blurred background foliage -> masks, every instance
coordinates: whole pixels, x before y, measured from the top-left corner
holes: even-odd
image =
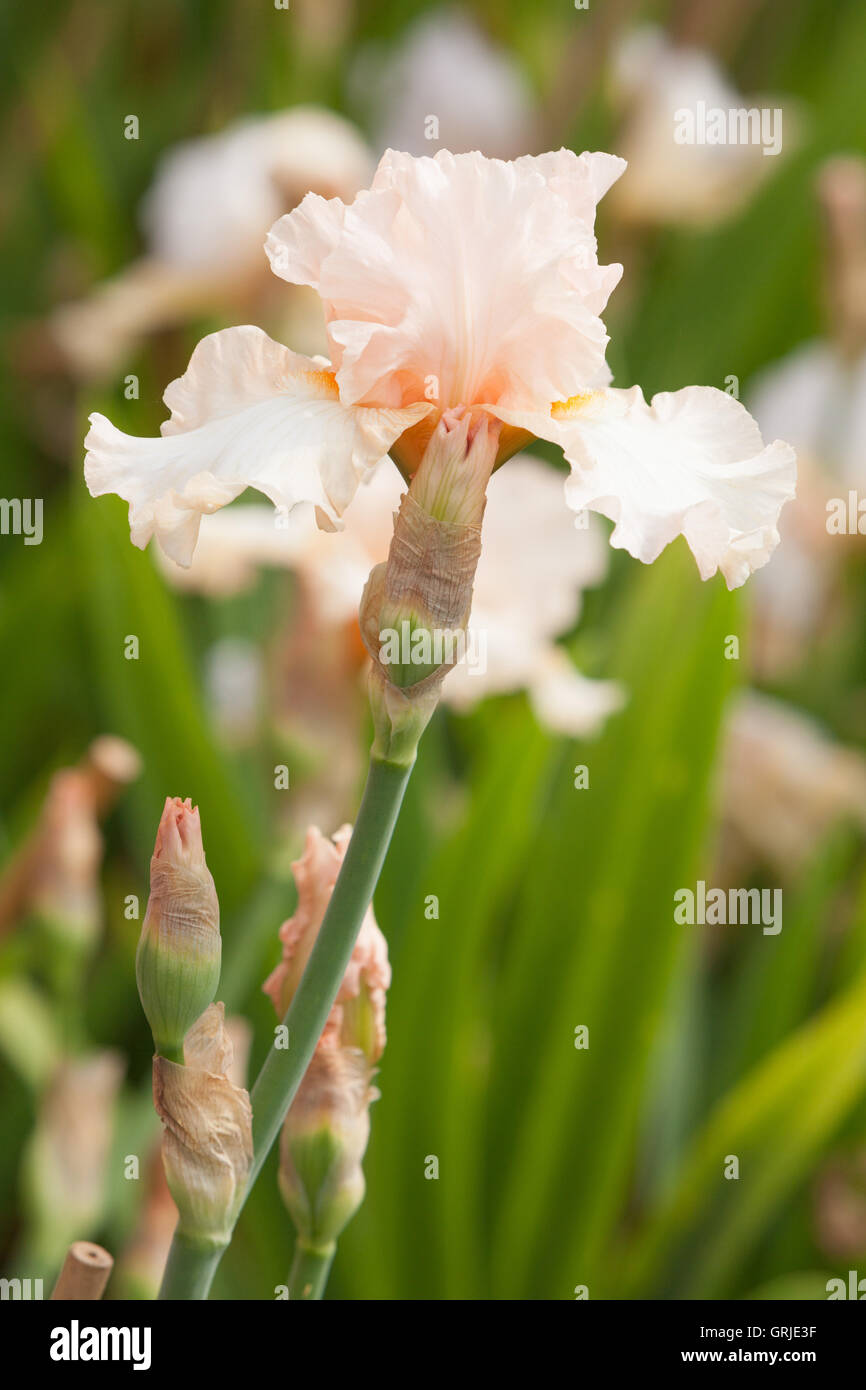
[[[700,581],[682,542],[648,570],[618,552],[566,644],[589,675],[623,681],[629,702],[592,743],[568,741],[540,728],[523,694],[488,700],[465,717],[441,710],[428,733],[375,903],[395,969],[362,1209],[342,1238],[329,1295],[358,1298],[569,1298],[584,1284],[592,1297],[825,1297],[826,1278],[866,1263],[866,894],[861,831],[841,822],[823,828],[785,882],[784,931],[686,929],[673,923],[672,892],[714,875],[720,816],[720,740],[734,687],[755,683],[816,717],[837,740],[866,752],[863,556],[852,538],[844,548],[845,622],[815,633],[783,675],[754,671],[749,640],[751,595]],[[132,973],[139,924],[123,915],[127,895],[147,896],[147,865],[164,796],[191,796],[198,805],[223,913],[225,1001],[253,1024],[252,1074],[269,1046],[274,1021],[259,984],[277,957],[276,929],[294,905],[287,865],[304,835],[300,794],[319,774],[297,733],[262,709],[254,736],[239,748],[220,731],[206,697],[206,656],[218,638],[240,637],[267,652],[297,603],[292,576],[264,574],[249,594],[213,601],[172,590],[152,559],[130,546],[124,505],[87,497],[80,470],[86,413],[99,408],[136,434],[157,431],[161,393],[203,332],[229,321],[217,313],[152,336],[97,387],[32,362],[32,329],[52,307],[120,269],[141,251],[136,211],[161,155],[180,139],[220,129],[238,117],[315,101],[364,125],[377,72],[426,3],[293,0],[289,11],[241,0],[46,3],[3,7],[0,226],[4,367],[0,401],[3,496],[45,498],[44,544],[0,541],[0,853],[10,863],[36,821],[53,772],[77,763],[97,735],[120,734],[141,754],[141,768],[105,821],[101,932],[81,950],[31,912],[8,926],[0,943],[0,1249],[5,1272],[53,1277],[66,1235],[98,1238],[120,1257],[139,1226],[156,1126],[150,1103],[150,1044]],[[594,0],[584,12],[561,0],[480,2],[463,8],[524,74],[547,147],[619,149],[609,55],[629,28],[648,18],[714,53],[739,91],[777,93],[798,107],[798,141],[735,214],[712,226],[623,227],[600,215],[601,260],[623,258],[626,276],[607,313],[615,381],[652,391],[737,377],[744,395],[755,372],[826,329],[815,172],[830,154],[866,154],[866,10],[859,0],[649,4]],[[70,1233],[40,1177],[36,1142],[50,1082],[64,1055],[111,1047],[124,1066],[104,1189]],[[218,1276],[216,1298],[270,1298],[288,1271],[293,1231],[278,1196],[272,1155]],[[289,792],[274,789],[274,766],[286,761],[293,776]],[[118,1297],[137,1290],[121,1267],[110,1289]],[[140,399],[124,400],[126,373],[139,375]],[[129,1154],[143,1156],[139,1181],[123,1175]],[[727,635],[740,635],[740,661],[724,659]],[[139,660],[123,659],[126,635],[139,636]],[[139,139],[122,136],[129,112],[140,117]],[[574,769],[589,766],[590,789],[575,790]],[[776,884],[763,863],[745,883]],[[723,1177],[730,1154],[740,1157],[739,1180]],[[426,895],[439,897],[438,921],[425,918]],[[574,1047],[577,1026],[589,1027],[589,1050]],[[826,1216],[827,1183],[842,1212]]]

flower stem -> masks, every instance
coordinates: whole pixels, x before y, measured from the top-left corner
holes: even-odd
[[[326,1023],[350,959],[365,914],[371,902],[415,760],[413,755],[395,762],[372,755],[364,795],[348,848],[315,944],[299,986],[283,1022],[288,1033],[289,1047],[283,1050],[272,1045],[251,1092],[254,1157],[244,1198],[245,1202],[284,1121]],[[176,1233],[159,1298],[205,1298],[224,1249],[193,1249]],[[321,1274],[321,1288],[327,1276],[327,1268]]]
[[[193,1241],[181,1233],[176,1231],[174,1236],[159,1293],[159,1300],[206,1300],[216,1270],[226,1246],[216,1246]]]
[[[288,1284],[290,1300],[320,1300],[323,1296],[328,1277],[336,1250],[335,1241],[323,1248],[312,1247],[298,1239],[296,1246]]]

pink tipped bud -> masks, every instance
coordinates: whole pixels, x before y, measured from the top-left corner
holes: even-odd
[[[460,658],[469,619],[475,575],[481,551],[481,525],[485,509],[487,485],[496,462],[501,424],[483,413],[473,415],[459,408],[442,414],[396,516],[388,560],[372,570],[360,604],[361,634],[375,664],[372,700],[376,731],[375,755],[399,762],[411,761],[417,741],[436,704],[442,680]]]
[[[269,994],[280,1017],[284,1016],[294,996],[320,928],[351,837],[351,828],[345,825],[329,840],[315,826],[308,829],[303,856],[292,865],[298,892],[296,913],[280,927],[283,957],[262,987]],[[386,943],[370,907],[365,916],[345,976],[319,1045],[348,1047],[361,1051],[372,1067],[381,1055],[385,1044],[385,996],[391,977]]]
[[[386,943],[370,908],[367,912],[335,1002],[311,1062],[283,1127],[279,1175],[280,1189],[303,1244],[319,1249],[329,1247],[363,1200],[364,1180],[361,1164],[369,1135],[369,1104],[378,1095],[371,1083],[385,1044],[385,1000],[391,977]],[[345,825],[328,841],[315,826],[308,830],[303,857],[292,866],[299,894],[296,912],[280,929],[284,957],[263,986],[281,1017],[289,1007],[318,934],[351,837],[351,828]]]
[[[432,518],[444,523],[479,527],[483,516],[487,486],[495,464],[499,443],[500,423],[485,414],[475,415],[461,408],[444,412],[432,435],[419,468],[410,485],[410,493],[421,508]]]
[[[193,808],[189,799],[167,798],[160,823],[151,864],[151,891],[136,958],[136,973],[141,1001],[153,1034],[156,1052],[173,1060],[181,1060],[185,1034],[213,1000],[219,980],[221,959],[218,902],[214,883],[205,861],[198,808]]]

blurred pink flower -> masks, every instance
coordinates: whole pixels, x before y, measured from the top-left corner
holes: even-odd
[[[51,778],[36,826],[4,866],[0,880],[0,934],[32,911],[73,940],[85,945],[94,943],[103,918],[99,877],[104,847],[98,819],[108,810],[123,788],[140,774],[140,760],[134,748],[123,740],[106,734],[95,739],[78,765],[59,769]]]

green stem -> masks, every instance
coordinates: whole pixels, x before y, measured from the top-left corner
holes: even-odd
[[[366,786],[351,839],[314,947],[297,990],[283,1022],[290,1043],[286,1050],[271,1046],[251,1093],[254,1157],[243,1201],[249,1194],[284,1121],[326,1023],[350,959],[365,913],[371,903],[415,760],[392,762],[372,755]],[[198,1271],[192,1253],[184,1256],[178,1277],[170,1282],[175,1293],[160,1293],[160,1297],[205,1298],[222,1253],[200,1250],[198,1260],[208,1268]],[[182,1237],[175,1236],[165,1280],[174,1261],[174,1247]],[[201,1292],[183,1294],[184,1281]]]
[[[364,915],[371,903],[413,766],[372,759],[360,811],[325,915],[299,987],[283,1021],[290,1045],[285,1050],[272,1046],[251,1091],[254,1157],[247,1193],[251,1188],[281,1128],[326,1023],[350,960]]]
[[[215,1273],[226,1246],[201,1245],[176,1230],[171,1246],[159,1293],[159,1300],[206,1300]]]
[[[288,1286],[290,1300],[320,1300],[323,1296],[328,1277],[336,1250],[335,1241],[323,1248],[308,1246],[298,1238],[296,1245]]]

